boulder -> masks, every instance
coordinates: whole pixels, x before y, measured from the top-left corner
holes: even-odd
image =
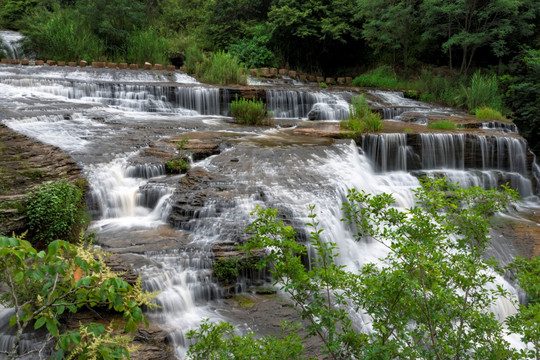
[[[116,68],[116,63],[114,62],[108,62],[107,65],[107,67],[112,69]]]
[[[77,63],[75,62],[68,62],[68,66],[72,67],[76,67],[77,65]]]
[[[58,61],[57,64],[57,66],[61,66],[62,67],[66,66],[66,62],[64,61]]]
[[[266,77],[267,78],[271,76],[270,73],[270,72],[269,68],[263,68],[259,69],[261,70],[261,75],[262,77]]]
[[[82,67],[86,67],[87,65],[87,61],[83,60],[82,59],[79,63],[79,66]]]
[[[119,69],[126,69],[128,68],[128,64],[126,63],[119,63],[118,65]]]
[[[18,59],[11,59],[11,64],[14,65],[18,65],[20,64],[20,60]]]
[[[337,84],[340,85],[344,85],[345,83],[345,78],[343,77],[338,77],[337,80]]]
[[[273,77],[277,77],[278,73],[278,69],[276,68],[270,68],[270,76]]]
[[[42,60],[36,60],[34,64],[37,66],[41,66],[44,65],[44,61]]]
[[[145,70],[151,70],[152,68],[152,64],[148,62],[145,62],[143,68]]]
[[[5,58],[2,58],[0,61],[2,64],[9,64],[9,59]]]
[[[52,66],[56,65],[56,61],[52,60],[47,60],[46,63],[47,65]]]
[[[176,69],[175,65],[167,65],[166,70],[169,71],[175,71]]]
[[[154,70],[163,70],[164,68],[162,64],[154,64]]]
[[[129,67],[129,69],[134,70],[138,70],[139,68],[138,64],[130,64]]]
[[[325,78],[320,76],[317,76],[316,78],[316,82],[319,83],[321,83],[325,81]]]
[[[21,61],[21,65],[28,66],[30,62],[28,59],[24,59]]]
[[[292,77],[290,78],[295,79],[297,76],[297,72],[293,70],[290,70],[288,73],[289,77]]]
[[[279,69],[279,71],[278,72],[280,76],[287,76],[288,74],[288,70],[286,69]]]
[[[183,66],[182,65],[179,69],[180,71],[185,73],[187,71],[185,67]]]
[[[258,69],[250,69],[250,75],[254,77],[257,77],[258,75]]]

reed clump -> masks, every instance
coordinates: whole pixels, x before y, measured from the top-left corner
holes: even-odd
[[[383,124],[381,115],[372,111],[371,110],[363,94],[359,95],[361,96],[351,98],[353,99],[349,107],[349,119],[342,122],[342,126],[346,129],[350,130],[354,133],[375,132],[382,130]]]
[[[236,119],[236,123],[247,125],[272,125],[273,122],[271,113],[267,111],[266,105],[260,100],[252,100],[236,97],[236,99],[232,101],[230,106],[231,110],[231,116]]]

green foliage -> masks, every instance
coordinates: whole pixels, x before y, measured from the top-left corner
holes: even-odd
[[[471,85],[468,87],[462,86],[461,91],[458,96],[457,101],[457,105],[470,109],[474,109],[486,106],[499,111],[502,111],[502,98],[498,91],[498,81],[496,75],[483,75],[480,71],[476,71],[471,78]]]
[[[428,128],[432,129],[443,130],[455,130],[457,125],[450,120],[438,120],[438,121],[431,123],[428,124]]]
[[[504,96],[505,105],[510,108],[515,123],[519,129],[521,134],[528,139],[530,145],[537,154],[540,154],[540,143],[536,140],[540,138],[540,119],[538,115],[538,109],[540,109],[540,83],[538,80],[540,77],[540,49],[530,49],[524,51],[514,58],[510,66],[510,71],[508,75],[504,76],[501,80]]]
[[[476,117],[480,119],[495,120],[507,120],[500,112],[489,107],[485,106],[474,110],[473,111]]]
[[[275,67],[275,56],[269,48],[271,37],[271,32],[269,28],[263,25],[256,25],[251,31],[252,35],[238,40],[230,45],[228,49],[231,54],[236,57],[249,68],[271,67]]]
[[[44,243],[57,239],[69,241],[75,241],[87,220],[82,189],[63,180],[41,185],[38,189],[30,193],[26,202],[26,215],[28,220],[27,224],[33,240],[37,242]]]
[[[83,325],[77,330],[62,333],[61,319],[68,313],[74,313],[83,307],[103,307],[122,313],[125,321],[124,332],[134,332],[137,328],[137,324],[144,321],[141,305],[154,306],[149,302],[155,294],[146,293],[142,290],[140,281],[133,286],[118,278],[105,264],[102,253],[81,244],[77,246],[61,240],[50,241],[46,251],[37,251],[25,240],[0,236],[0,276],[8,289],[1,299],[4,304],[15,308],[9,325],[17,329],[14,344],[8,353],[11,359],[18,352],[23,334],[32,323],[35,330],[45,326],[51,337],[48,341],[55,342],[57,351],[55,358],[62,358],[66,356],[81,359],[93,358],[102,359],[128,357],[132,347],[128,346],[129,337],[117,337],[112,335],[112,329],[105,329],[103,325],[90,323]]]
[[[343,127],[350,130],[354,133],[375,132],[382,130],[383,125],[380,113],[372,112],[363,94],[362,94],[357,97],[353,97],[351,105],[349,107],[349,119],[341,123]]]
[[[239,275],[239,260],[235,256],[231,258],[221,258],[214,262],[213,269],[219,282],[228,285],[235,283]]]
[[[345,222],[350,226],[357,242],[376,241],[386,246],[390,252],[377,264],[365,264],[358,273],[352,273],[335,263],[337,252],[336,244],[322,241],[315,214],[310,215],[311,244],[317,253],[313,267],[307,270],[300,259],[306,252],[305,247],[295,241],[295,231],[276,219],[277,210],[257,210],[257,218],[248,229],[253,236],[243,248],[247,251],[266,247],[268,256],[260,262],[260,266],[270,266],[276,284],[288,293],[304,318],[311,322],[306,331],[320,337],[324,344],[324,351],[334,359],[455,358],[496,359],[517,359],[518,355],[504,339],[504,328],[489,310],[490,306],[507,293],[501,287],[488,286],[496,280],[490,269],[495,263],[485,260],[484,255],[489,242],[489,216],[502,209],[517,195],[510,189],[504,186],[501,191],[476,188],[461,189],[445,180],[425,179],[415,193],[418,206],[402,211],[395,209],[392,195],[384,194],[373,196],[353,189],[348,192],[348,203],[344,204]],[[373,332],[364,334],[356,331],[351,324],[350,314],[344,309],[362,309],[372,320]]]
[[[169,174],[179,174],[184,173],[188,171],[190,167],[188,160],[187,160],[183,158],[176,158],[165,163],[166,172]]]
[[[143,62],[157,63],[165,65],[169,63],[169,61],[166,55],[168,50],[168,44],[165,38],[153,27],[146,28],[146,30],[130,34],[126,51],[126,58],[129,63],[145,64]]]
[[[134,30],[140,28],[145,23],[146,9],[144,4],[139,0],[79,0],[77,3],[77,8],[87,24],[89,28],[106,46],[106,53],[111,57],[117,56],[125,53],[128,45],[130,36]]]
[[[237,58],[226,52],[219,51],[212,54],[211,59],[205,59],[200,68],[200,71],[197,75],[204,81],[208,83],[223,85],[232,84],[247,84],[247,70],[240,62]]]
[[[395,89],[399,87],[399,82],[393,68],[387,65],[383,65],[371,71],[361,75],[353,79],[352,85],[362,87],[377,87]]]
[[[301,342],[301,338],[295,333],[298,329],[298,325],[291,325],[283,322],[282,329],[284,334],[280,338],[272,336],[268,336],[257,339],[253,333],[242,336],[235,335],[233,326],[225,321],[218,324],[211,324],[208,320],[204,320],[201,324],[200,328],[197,332],[193,330],[187,333],[187,338],[198,341],[195,344],[191,345],[187,353],[189,359],[196,360],[219,360],[240,359],[263,360],[271,359],[274,360],[288,360],[301,359],[304,352],[304,348]]]
[[[414,43],[415,27],[420,19],[418,8],[420,1],[408,0],[401,1],[389,0],[375,0],[359,2],[360,13],[364,21],[362,31],[362,36],[377,53],[391,52],[401,51],[403,58],[403,65],[406,70],[408,66],[411,48]]]
[[[327,89],[328,87],[328,86],[325,82],[321,82],[320,84],[319,82],[319,87],[323,89]]]
[[[102,40],[98,39],[93,33],[89,32],[76,11],[67,9],[48,14],[41,12],[37,12],[27,19],[29,23],[28,27],[25,32],[32,42],[32,48],[40,58],[58,60],[70,60],[77,61],[83,59],[91,60],[99,58],[105,52],[105,46]]]
[[[38,0],[4,0],[0,2],[0,27],[16,29],[18,28],[18,23],[24,16],[28,15],[39,2]]]
[[[236,97],[236,99],[232,101],[230,106],[231,112],[231,116],[234,117],[239,124],[252,125],[272,125],[272,119],[271,114],[267,111],[266,104],[263,103],[262,100],[252,100],[241,98]]]
[[[508,267],[517,273],[518,281],[519,286],[528,293],[529,299],[528,303],[519,306],[519,312],[507,320],[509,329],[521,335],[522,342],[533,344],[532,349],[525,349],[521,351],[521,358],[526,359],[538,359],[540,355],[540,283],[538,280],[540,277],[540,258],[526,259],[517,256],[512,264]]]

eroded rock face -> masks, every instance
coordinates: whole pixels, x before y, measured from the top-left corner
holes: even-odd
[[[4,125],[0,123],[0,233],[10,235],[14,232],[17,234],[22,233],[25,229],[26,220],[24,214],[24,204],[28,191],[46,182],[64,179],[71,183],[84,180],[81,174],[81,168],[68,156],[59,149],[53,146],[42,144],[30,138],[16,133]]]

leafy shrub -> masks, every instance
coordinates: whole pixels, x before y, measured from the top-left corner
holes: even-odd
[[[130,35],[126,52],[126,58],[128,62],[142,64],[147,61],[152,63],[167,64],[169,62],[167,57],[168,45],[167,40],[163,37],[160,34],[155,28],[149,27],[148,29]]]
[[[235,118],[237,122],[241,124],[252,125],[270,125],[272,122],[271,116],[262,100],[250,100],[236,97],[236,99],[232,101],[230,106],[231,110],[231,116]]]
[[[249,68],[257,68],[267,66],[267,67],[274,66],[275,58],[274,54],[268,47],[271,37],[271,33],[265,25],[256,25],[252,30],[253,35],[249,38],[242,38],[229,46],[229,52],[236,57]]]
[[[185,51],[185,60],[184,65],[188,74],[193,74],[197,75],[200,73],[202,65],[206,59],[203,52],[196,43],[187,47]]]
[[[507,120],[500,112],[494,109],[487,107],[480,107],[482,108],[475,109],[474,112],[475,116],[480,119],[495,120]]]
[[[9,352],[4,354],[10,359],[24,357],[31,358],[28,347],[23,345],[21,340],[32,324],[34,329],[45,328],[49,335],[44,346],[56,349],[55,359],[89,359],[129,358],[129,353],[134,350],[130,336],[116,334],[112,326],[106,327],[99,323],[84,323],[77,329],[66,329],[62,319],[83,307],[88,308],[99,306],[106,307],[123,315],[123,327],[125,332],[134,332],[137,328],[137,324],[145,321],[141,307],[146,306],[153,308],[157,307],[150,300],[157,294],[145,292],[142,288],[140,279],[132,285],[119,278],[107,265],[104,260],[105,254],[98,249],[81,243],[76,245],[59,240],[51,241],[46,249],[38,252],[29,242],[20,238],[11,238],[0,236],[0,279],[9,290],[4,292],[0,298],[0,303],[15,308],[8,324],[14,328],[14,339]]]
[[[372,112],[363,94],[359,95],[361,96],[351,98],[353,99],[349,108],[349,120],[342,122],[342,126],[356,133],[371,132],[381,131],[383,124],[380,114]]]
[[[82,187],[73,185],[64,180],[43,184],[36,190],[30,193],[26,202],[26,214],[28,221],[28,228],[33,239],[38,242],[45,243],[58,239],[69,241],[75,241],[78,237],[81,230],[88,220],[86,215]]]
[[[437,121],[433,123],[428,124],[428,128],[432,129],[443,130],[455,130],[456,128],[456,124],[455,124],[450,120],[440,120],[442,121]]]
[[[239,261],[235,256],[230,258],[221,258],[214,262],[213,269],[219,282],[224,283],[222,284],[230,285],[235,283],[239,275]]]
[[[165,163],[166,172],[170,174],[179,174],[187,172],[190,168],[188,160],[187,160],[183,158],[176,158]]]
[[[325,82],[321,82],[320,84],[319,82],[319,87],[324,89],[328,88],[328,86]]]

